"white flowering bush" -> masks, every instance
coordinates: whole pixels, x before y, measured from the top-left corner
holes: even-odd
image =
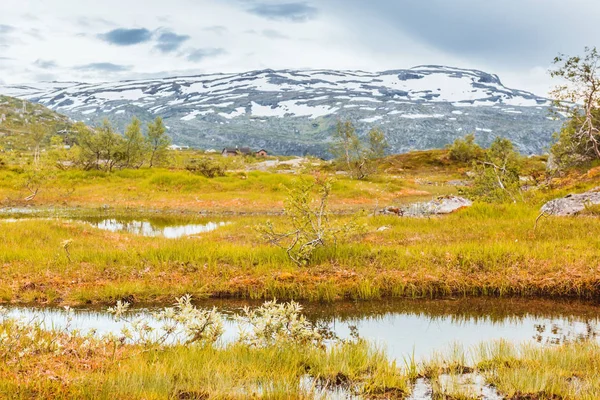
[[[266,302],[263,306],[253,309],[245,308],[243,314],[236,317],[240,331],[239,342],[251,346],[263,347],[286,343],[293,343],[301,345],[311,345],[322,346],[324,337],[318,328],[301,314],[302,308],[300,304],[294,302],[286,303],[277,303],[276,301]]]
[[[141,317],[131,320],[126,319],[130,304],[118,301],[115,307],[108,308],[108,312],[113,314],[117,320],[127,321],[129,325],[122,329],[122,339],[145,347],[162,345],[171,340],[191,344],[195,343],[203,345],[212,344],[218,341],[224,332],[224,316],[215,309],[199,309],[192,305],[192,296],[186,295],[178,299],[174,307],[169,307],[151,315],[158,321],[163,323],[161,327],[154,327],[145,319]]]
[[[100,349],[103,349],[106,342],[95,337],[96,333],[93,329],[83,335],[78,331],[71,329],[72,311],[69,307],[64,307],[67,314],[66,324],[63,329],[48,330],[41,319],[36,317],[27,321],[22,318],[10,317],[7,309],[0,307],[0,357],[7,365],[16,364],[21,364],[28,359],[45,356],[52,357],[75,357],[80,360],[89,357]]]

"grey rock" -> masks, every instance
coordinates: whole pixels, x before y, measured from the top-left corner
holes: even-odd
[[[450,214],[464,208],[472,206],[472,201],[462,197],[454,196],[443,196],[429,202],[412,204],[403,210],[403,216],[413,216],[420,217],[418,216],[439,215]]]
[[[553,200],[547,203],[541,208],[541,212],[546,215],[563,216],[571,216],[576,215],[585,210],[587,205],[600,205],[600,186],[587,192],[579,194],[570,194],[562,198]]]
[[[402,208],[396,207],[387,207],[380,211],[379,215],[392,215],[408,217],[422,217],[434,215],[441,215],[450,214],[462,209],[472,206],[473,202],[468,199],[456,196],[442,196],[429,202],[415,203]]]

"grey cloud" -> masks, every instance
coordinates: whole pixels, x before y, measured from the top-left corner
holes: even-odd
[[[193,50],[188,54],[187,59],[193,62],[198,62],[210,57],[215,57],[221,55],[226,54],[225,50],[221,48],[202,48]]]
[[[95,26],[113,27],[117,25],[115,23],[103,18],[99,17],[80,16],[76,21],[78,24],[84,27]]]
[[[271,29],[265,29],[260,33],[264,36],[269,38],[278,39],[288,39],[289,37],[279,31]]]
[[[0,24],[0,35],[10,33],[16,30],[16,28],[12,26],[8,25]]]
[[[556,53],[573,49],[578,53],[587,43],[584,38],[597,37],[596,21],[600,18],[600,5],[592,0],[547,0],[542,3],[537,0],[506,0],[502,1],[456,0],[401,1],[393,0],[380,0],[372,2],[366,8],[363,0],[330,0],[324,5],[329,13],[338,11],[345,20],[349,15],[355,24],[370,16],[372,21],[379,21],[381,25],[395,29],[399,35],[404,35],[426,46],[455,56],[514,67],[548,65]],[[365,36],[376,46],[381,40],[366,32]],[[389,41],[383,45],[389,49]]]
[[[104,34],[99,35],[99,38],[111,44],[119,46],[128,46],[142,43],[150,41],[152,37],[152,32],[147,29],[143,28],[135,29],[130,29],[120,28],[108,32]]]
[[[317,8],[311,6],[304,2],[294,2],[290,3],[275,4],[267,3],[263,3],[257,4],[250,8],[249,12],[269,19],[278,20],[289,20],[295,22],[304,22],[314,18],[317,16],[318,12]]]
[[[34,62],[34,64],[35,66],[42,69],[51,69],[57,67],[57,65],[55,61],[53,60],[45,60],[39,59]]]
[[[15,39],[13,35],[10,34],[16,30],[13,26],[0,24],[0,48],[8,48],[10,44],[11,45],[20,42],[20,40],[19,39]]]
[[[54,81],[58,80],[58,76],[54,74],[50,73],[41,73],[35,75],[35,80],[38,81]]]
[[[279,31],[272,29],[265,29],[261,31],[252,30],[248,30],[243,33],[257,35],[272,39],[289,39],[289,36],[288,36],[284,34]]]
[[[228,29],[224,26],[216,25],[218,26],[211,26],[203,28],[204,31],[208,31],[213,32],[218,35],[222,35],[228,32]]]
[[[101,62],[99,63],[92,63],[75,67],[74,68],[75,70],[93,72],[123,72],[131,70],[131,66],[126,66],[105,62]]]
[[[186,35],[179,35],[169,31],[160,34],[157,40],[157,44],[155,48],[164,53],[169,53],[179,49],[184,42],[190,39],[190,36]]]

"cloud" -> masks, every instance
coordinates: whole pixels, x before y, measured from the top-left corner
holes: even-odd
[[[157,39],[157,43],[155,47],[160,51],[164,53],[169,53],[179,49],[182,44],[191,38],[187,35],[179,35],[169,31],[160,34]]]
[[[119,28],[97,36],[102,40],[114,45],[121,46],[128,46],[142,43],[150,41],[152,37],[152,32],[147,29],[143,28],[137,29],[129,29]]]
[[[129,66],[120,65],[106,62],[102,62],[98,63],[92,63],[75,67],[74,68],[75,70],[93,72],[123,72],[131,70],[131,67]]]
[[[265,37],[273,39],[289,39],[289,37],[279,31],[272,29],[266,29],[259,33]]]
[[[553,56],[560,52],[582,51],[586,38],[598,36],[597,20],[600,16],[600,3],[592,0],[544,0],[543,5],[537,0],[506,0],[502,1],[456,0],[401,1],[393,0],[382,0],[371,2],[366,8],[364,0],[329,0],[323,10],[330,13],[339,10],[339,15],[343,20],[357,24],[368,18],[379,23],[372,31],[379,37],[372,40],[375,44],[389,38],[396,37],[407,40],[439,53],[440,60],[446,55],[512,69],[550,64]],[[387,26],[390,33],[386,35],[381,34]],[[365,30],[365,36],[371,38],[369,30]]]
[[[203,28],[204,31],[208,31],[213,32],[218,35],[222,35],[227,33],[228,31],[228,29],[224,26],[218,25],[214,25],[216,26],[211,26]]]
[[[248,10],[251,13],[266,18],[274,20],[287,20],[295,22],[304,22],[312,19],[316,17],[318,13],[318,9],[303,2],[295,2],[293,3],[271,4],[262,3],[254,6]]]
[[[57,65],[55,61],[53,60],[45,60],[39,59],[34,62],[34,64],[35,66],[42,69],[51,69],[57,67]]]
[[[81,16],[77,18],[75,22],[83,27],[98,26],[108,27],[112,27],[116,26],[116,24],[104,18],[98,17]]]
[[[194,62],[198,62],[210,57],[215,57],[226,53],[225,49],[219,48],[202,48],[198,49],[195,49],[190,52],[187,57],[188,60]]]
[[[0,24],[0,35],[6,34],[14,31],[16,29],[12,26],[8,25]]]

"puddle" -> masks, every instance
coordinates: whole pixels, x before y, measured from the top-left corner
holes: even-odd
[[[122,218],[83,218],[79,219],[69,218],[38,218],[25,217],[21,218],[6,218],[0,219],[0,222],[9,223],[16,223],[26,221],[44,221],[61,220],[67,222],[82,222],[101,230],[133,234],[148,237],[161,237],[169,239],[174,239],[206,233],[214,231],[222,227],[230,224],[232,222],[217,222],[207,221],[203,223],[188,223],[149,219],[143,220],[137,220]]]
[[[134,234],[149,237],[161,237],[173,239],[205,233],[214,231],[221,227],[228,225],[230,223],[224,222],[208,222],[204,224],[179,224],[181,225],[171,224],[167,225],[150,220],[141,221],[137,220],[107,219],[97,220],[81,220],[96,228],[112,232],[120,232]]]

